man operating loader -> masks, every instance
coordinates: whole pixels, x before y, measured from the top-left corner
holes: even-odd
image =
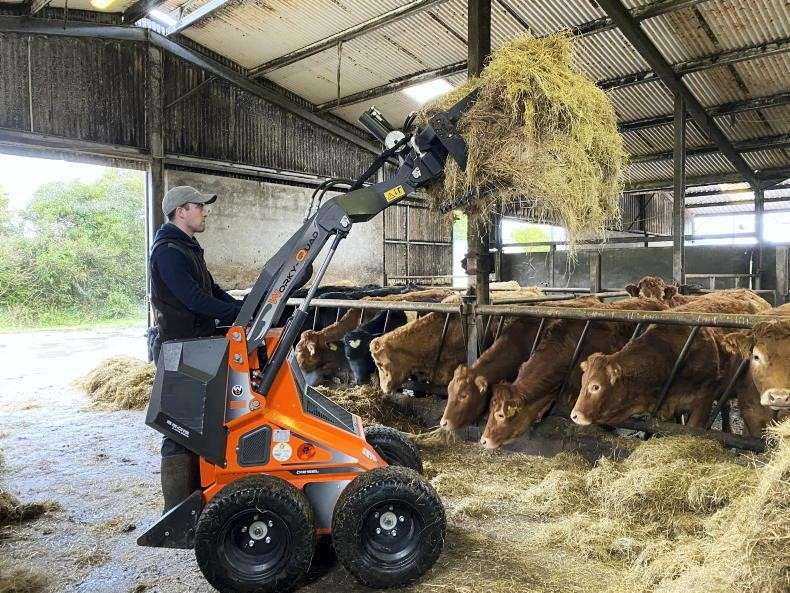
[[[158,364],[160,346],[163,341],[205,337],[216,334],[218,326],[230,325],[243,305],[216,284],[207,268],[201,247],[193,235],[205,231],[209,205],[217,199],[216,194],[204,194],[189,186],[179,186],[169,190],[163,198],[162,208],[167,221],[156,233],[150,256],[151,302],[154,311],[156,330],[151,349],[154,362]],[[199,486],[198,458],[181,445],[164,436],[162,445],[161,478],[165,513]]]

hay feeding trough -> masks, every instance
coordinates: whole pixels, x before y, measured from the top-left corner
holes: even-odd
[[[509,41],[496,51],[479,78],[472,79],[427,108],[421,116],[425,119],[437,110],[448,108],[476,87],[480,89],[477,101],[461,119],[458,127],[468,146],[469,156],[465,173],[452,160],[448,161],[443,185],[437,184],[427,192],[434,207],[441,208],[465,195],[470,197],[465,211],[473,218],[487,220],[492,213],[516,205],[528,208],[532,220],[549,222],[566,227],[570,243],[583,236],[602,236],[607,226],[619,219],[619,204],[626,154],[618,131],[614,109],[606,94],[574,67],[571,40],[569,34],[560,33],[540,38],[524,36]]]
[[[155,365],[130,357],[113,357],[103,361],[92,371],[77,381],[77,385],[86,392],[91,400],[91,406],[98,409],[111,410],[142,409],[148,404],[155,375]]]

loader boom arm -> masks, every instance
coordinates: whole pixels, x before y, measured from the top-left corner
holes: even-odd
[[[477,93],[473,91],[448,110],[431,117],[426,127],[419,129],[396,150],[385,151],[384,155],[396,155],[401,163],[394,176],[389,179],[333,197],[321,206],[265,265],[233,325],[246,327],[248,350],[252,352],[264,345],[265,336],[274,323],[280,318],[289,296],[306,281],[306,274],[322,249],[330,239],[334,237],[332,247],[314,278],[311,291],[291,318],[262,374],[261,391],[266,392],[290,348],[298,338],[298,331],[307,315],[307,309],[340,240],[347,236],[353,224],[370,220],[386,208],[414,194],[417,189],[434,183],[442,177],[448,156],[454,158],[463,169],[466,164],[466,145],[454,126],[476,99]],[[364,177],[355,184],[361,187]],[[380,167],[385,159],[380,158]]]

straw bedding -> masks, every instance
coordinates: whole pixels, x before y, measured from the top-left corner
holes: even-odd
[[[491,60],[480,76],[455,89],[424,110],[423,118],[451,106],[474,88],[481,88],[478,100],[459,122],[459,130],[467,142],[469,157],[465,173],[450,159],[446,168],[444,182],[429,189],[428,196],[436,208],[464,195],[471,195],[467,212],[474,218],[488,219],[491,213],[515,203],[527,206],[535,220],[552,222],[566,227],[571,243],[583,235],[603,235],[606,226],[619,218],[618,198],[621,191],[626,154],[617,127],[614,109],[606,94],[574,67],[570,34],[560,33],[540,38],[524,36],[513,39],[494,52]]]
[[[442,559],[422,583],[408,590],[504,593],[519,590],[540,592],[583,591],[654,593],[786,593],[790,588],[790,420],[773,428],[773,449],[764,456],[735,455],[713,441],[690,437],[655,438],[635,446],[630,456],[621,462],[602,459],[593,465],[576,454],[563,453],[551,458],[484,451],[479,446],[449,438],[436,431],[414,435],[423,452],[426,474],[446,503],[449,523],[448,538]],[[387,418],[367,404],[356,409],[374,411],[366,423],[386,422]],[[365,395],[379,397],[372,388]]]
[[[109,410],[142,409],[148,404],[155,374],[155,365],[135,358],[122,356],[109,358],[100,363],[95,369],[77,381],[77,385],[86,392],[91,400],[91,407]]]

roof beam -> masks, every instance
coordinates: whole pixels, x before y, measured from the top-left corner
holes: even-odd
[[[786,105],[790,105],[790,91],[763,97],[759,97],[741,101],[736,101],[712,107],[705,109],[710,117],[721,117],[749,111]],[[619,130],[622,132],[638,130],[671,124],[673,120],[673,114],[619,123]]]
[[[328,49],[334,47],[339,43],[344,43],[361,36],[434,7],[448,0],[416,0],[407,4],[348,28],[342,31],[279,57],[273,59],[251,69],[250,78],[256,78],[274,70],[287,66]]]
[[[732,145],[737,153],[748,152],[754,152],[764,150],[785,148],[790,147],[790,134],[781,134],[777,135],[764,137],[738,142]],[[634,164],[655,162],[673,159],[673,151],[667,151],[665,152],[640,155],[635,155],[630,158],[629,162]],[[686,157],[718,153],[720,148],[714,144],[698,147],[686,149]]]
[[[720,173],[716,174],[698,177],[688,177],[686,181],[687,188],[692,187],[706,186],[742,182],[744,178],[738,173]],[[673,179],[659,179],[627,184],[624,193],[642,193],[663,190],[671,190],[673,186]],[[760,185],[775,185],[779,181],[790,179],[790,166],[763,170],[758,172]]]
[[[790,51],[790,38],[783,39],[726,52],[722,52],[697,59],[679,63],[672,66],[673,71],[680,76],[713,68],[758,58],[781,54]],[[605,90],[624,87],[660,79],[659,75],[653,70],[646,70],[600,81],[598,85]]]
[[[211,0],[193,11],[181,16],[175,25],[167,29],[166,35],[168,36],[176,34],[206,18],[224,6],[230,0]]]
[[[125,9],[122,15],[122,22],[128,24],[133,24],[145,17],[149,14],[151,10],[157,9],[165,4],[167,0],[138,0]]]
[[[36,34],[71,37],[87,37],[147,42],[168,52],[181,59],[194,65],[240,89],[279,107],[307,121],[376,155],[380,154],[380,149],[371,142],[360,137],[354,129],[345,127],[345,123],[333,121],[317,113],[312,105],[303,105],[270,88],[261,85],[219,62],[153,31],[137,27],[100,25],[92,23],[69,22],[65,24],[61,20],[24,18],[7,16],[0,16],[0,32]]]
[[[757,186],[757,179],[753,170],[738,152],[698,101],[681,80],[681,75],[676,73],[657,48],[632,18],[619,0],[597,0],[599,5],[612,19],[627,39],[673,92],[684,100],[688,112],[702,130],[733,165],[738,173],[753,187]]]
[[[337,99],[318,104],[318,109],[322,111],[329,109],[355,104],[389,94],[416,84],[447,76],[463,73],[467,71],[466,61],[462,61],[439,68],[420,71],[391,81],[387,83],[343,97],[338,101]],[[702,3],[711,0],[657,0],[659,1],[632,10],[631,14],[639,21],[647,19]],[[584,36],[614,29],[615,26],[611,18],[605,17],[571,27],[575,35]],[[633,75],[623,81],[622,86],[635,83],[632,79]]]
[[[747,198],[745,199],[740,199],[728,201],[723,201],[703,203],[698,203],[688,204],[684,207],[687,209],[693,209],[728,206],[734,206],[746,204],[754,204],[754,198]],[[768,198],[764,198],[764,203],[773,203],[790,201],[790,195],[782,196]]]

